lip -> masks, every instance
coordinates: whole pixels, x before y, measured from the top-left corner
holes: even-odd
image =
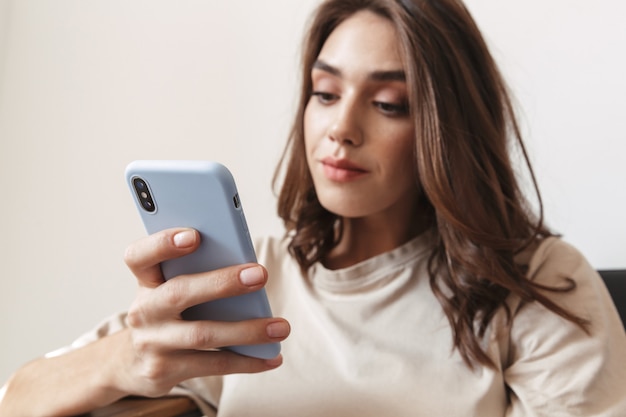
[[[366,169],[346,159],[337,159],[330,157],[320,159],[324,174],[328,179],[337,182],[348,182],[360,178],[368,173]]]

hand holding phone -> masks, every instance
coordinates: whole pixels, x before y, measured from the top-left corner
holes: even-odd
[[[199,248],[192,253],[182,257],[162,262],[161,268],[166,281],[181,275],[194,274],[223,268],[229,266],[256,262],[256,257],[247,226],[241,202],[233,177],[226,167],[216,162],[204,161],[135,161],[126,168],[126,177],[146,230],[150,234],[166,229],[181,227],[193,228],[199,232],[201,240]],[[206,302],[186,309],[181,316],[186,320],[209,320],[217,322],[236,322],[258,318],[267,318],[272,316],[265,290],[261,288],[255,292]],[[280,343],[230,346],[222,347],[247,356],[267,359],[276,357],[280,351]]]
[[[220,347],[227,346],[272,344],[284,340],[289,334],[289,323],[277,317],[229,322],[204,320],[186,321],[181,318],[182,311],[203,301],[221,299],[254,292],[264,287],[267,280],[267,271],[258,264],[237,265],[213,271],[181,276],[164,282],[159,263],[193,253],[201,243],[200,235],[196,230],[185,228],[170,228],[141,238],[129,246],[125,254],[125,262],[138,280],[138,291],[125,319],[128,328],[104,339],[111,339],[98,372],[110,376],[103,379],[119,396],[134,395],[157,397],[164,395],[181,382],[192,378],[237,373],[257,373],[277,368],[282,362],[282,355],[267,359],[236,354]]]

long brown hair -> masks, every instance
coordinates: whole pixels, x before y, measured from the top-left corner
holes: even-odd
[[[311,69],[326,39],[339,24],[357,11],[368,10],[386,18],[394,25],[399,39],[406,74],[410,108],[416,132],[415,150],[419,187],[422,191],[423,206],[432,214],[432,227],[437,237],[429,262],[430,284],[452,327],[454,344],[469,367],[476,363],[494,366],[481,347],[480,341],[495,313],[502,307],[511,320],[511,312],[504,300],[514,293],[524,302],[536,301],[558,314],[583,326],[584,321],[555,304],[540,291],[568,291],[576,286],[570,279],[564,288],[547,288],[534,283],[527,276],[527,266],[516,262],[514,257],[525,249],[534,247],[541,239],[554,234],[544,225],[541,198],[515,116],[513,106],[506,86],[479,30],[467,9],[460,0],[328,0],[321,4],[314,14],[303,46],[300,100],[288,143],[274,178],[274,186],[281,184],[278,199],[278,214],[283,220],[290,240],[289,249],[304,272],[314,263],[324,259],[339,241],[342,219],[323,208],[317,198],[306,160],[304,146],[304,112],[312,92]],[[535,216],[520,187],[509,155],[514,151],[518,151],[524,161],[535,189],[538,209]]]

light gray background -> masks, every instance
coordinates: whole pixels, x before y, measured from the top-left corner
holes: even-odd
[[[306,18],[317,0],[228,1],[102,0],[0,0],[0,363],[0,382],[24,362],[65,344],[109,314],[126,308],[134,296],[135,282],[121,261],[125,247],[144,233],[122,176],[126,163],[138,158],[215,159],[229,165],[236,177],[252,234],[280,233],[270,182],[294,109],[300,36]],[[548,222],[581,249],[597,268],[626,268],[625,169],[626,25],[626,3],[615,0],[582,1],[578,0],[467,0],[468,5],[476,17],[503,68],[522,109],[522,123],[543,192]]]

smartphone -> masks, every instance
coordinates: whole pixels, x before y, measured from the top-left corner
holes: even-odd
[[[201,246],[194,252],[183,257],[162,262],[161,267],[165,280],[184,274],[193,274],[245,263],[256,262],[256,256],[246,222],[242,205],[233,176],[223,164],[210,161],[185,161],[141,160],[130,163],[126,168],[125,176],[146,231],[150,234],[172,227],[188,227],[196,229],[201,235]],[[273,316],[264,288],[255,292],[208,302],[188,308],[181,314],[184,320],[238,321]],[[277,356],[280,351],[280,343],[257,345],[223,347],[243,355],[267,359]]]

